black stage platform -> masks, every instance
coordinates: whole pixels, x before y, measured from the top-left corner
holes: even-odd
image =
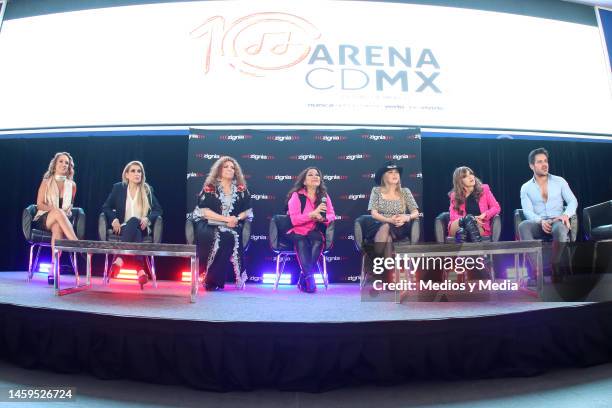
[[[110,287],[101,286],[101,278],[95,278],[92,290],[59,297],[54,296],[45,276],[39,275],[28,285],[25,272],[0,272],[0,358],[20,366],[69,373],[87,372],[104,379],[127,379],[165,384],[181,384],[200,389],[223,391],[268,388],[317,392],[352,385],[367,383],[390,385],[412,380],[481,378],[535,375],[557,367],[582,367],[612,362],[612,303],[502,303],[420,303],[362,302],[358,284],[335,285],[314,295],[300,293],[292,285],[273,292],[271,285],[248,285],[245,291],[235,291],[230,284],[224,292],[200,292],[196,304],[187,303],[189,284],[162,281],[156,290],[150,284],[142,292],[135,283],[113,280]]]

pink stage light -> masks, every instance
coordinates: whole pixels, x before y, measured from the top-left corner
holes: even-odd
[[[137,272],[135,269],[120,269],[120,272],[117,274],[116,279],[132,280],[136,280],[138,279]]]

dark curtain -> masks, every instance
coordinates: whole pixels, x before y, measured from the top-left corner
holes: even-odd
[[[75,205],[83,208],[86,213],[86,239],[97,239],[98,218],[103,203],[110,191],[113,183],[120,181],[123,168],[130,160],[140,160],[144,164],[147,182],[152,185],[164,211],[164,242],[184,243],[184,224],[185,216],[187,136],[132,136],[110,137],[97,136],[93,137],[77,137],[0,140],[0,149],[2,156],[0,163],[0,174],[5,175],[4,196],[0,203],[4,217],[0,231],[4,243],[0,255],[0,270],[23,270],[27,268],[28,249],[21,230],[21,213],[26,206],[35,202],[38,187],[53,155],[60,151],[68,151],[75,160],[75,179],[77,186]],[[176,268],[163,267],[169,262],[173,265],[185,261],[168,258],[158,258],[158,264],[162,279],[165,270],[176,272]],[[103,257],[93,257],[95,263],[103,262]],[[48,257],[49,251],[44,250],[43,256]]]

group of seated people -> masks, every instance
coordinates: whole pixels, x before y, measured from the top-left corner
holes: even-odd
[[[243,288],[247,278],[243,258],[242,231],[245,220],[253,217],[251,198],[241,167],[233,157],[223,156],[213,164],[202,187],[193,216],[197,222],[196,241],[200,272],[205,273],[204,285],[207,291],[223,290],[228,273],[234,273],[237,288]],[[325,245],[325,228],[337,218],[320,169],[309,166],[301,172],[286,197],[286,209],[292,225],[286,235],[294,244],[300,267],[298,286],[301,291],[312,293],[316,291],[314,275],[316,264]],[[567,242],[570,228],[569,219],[576,213],[577,201],[564,178],[548,173],[548,152],[541,147],[529,153],[528,160],[534,176],[521,187],[521,203],[526,219],[519,226],[520,240],[540,239],[548,235],[555,242]],[[393,246],[388,244],[409,237],[412,222],[422,215],[410,190],[400,184],[403,168],[393,161],[388,161],[376,171],[368,207],[372,217],[364,231],[364,239],[374,242],[380,256],[392,256]],[[123,170],[121,182],[115,184],[103,206],[103,211],[113,230],[125,242],[142,242],[143,238],[151,233],[151,226],[163,211],[151,187],[146,181],[144,166],[140,161],[130,161]],[[461,166],[453,172],[453,187],[449,194],[450,202],[448,232],[458,242],[478,242],[491,234],[491,221],[501,210],[489,186],[481,182],[469,167]],[[37,199],[37,212],[34,219],[37,227],[51,232],[52,246],[57,239],[77,240],[70,220],[76,189],[74,179],[74,162],[69,153],[60,152],[53,157],[39,187]],[[137,273],[141,288],[148,280],[143,263],[139,260],[142,267]],[[111,274],[116,274],[123,264],[123,259],[116,257],[111,268]]]

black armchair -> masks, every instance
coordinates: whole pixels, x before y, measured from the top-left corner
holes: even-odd
[[[191,217],[191,213],[187,213],[185,225],[185,233],[186,243],[190,245],[195,244],[196,240],[197,227],[199,223],[204,222],[203,220],[195,220]],[[246,252],[250,244],[251,240],[250,241],[251,235],[252,223],[251,219],[248,218],[244,220],[243,226],[242,241],[243,248]]]
[[[22,211],[22,231],[25,239],[30,245],[28,269],[28,281],[32,280],[33,272],[38,267],[38,263],[41,247],[51,247],[51,233],[50,231],[33,228],[33,220],[37,212],[37,205],[31,204]],[[70,218],[77,238],[83,239],[85,232],[85,227],[86,217],[83,209],[78,207],[72,207],[72,215]],[[73,253],[71,260],[75,274],[78,278],[78,271],[76,259],[76,253]],[[52,278],[48,281],[52,283]]]
[[[108,221],[104,212],[101,212],[98,219],[98,235],[100,241],[121,242],[121,237],[113,232],[112,225],[111,227],[112,220]],[[162,243],[163,227],[163,216],[158,216],[153,224],[151,228],[151,234],[143,238],[144,243]],[[145,259],[152,276],[154,287],[157,287],[155,267],[154,256],[146,256]],[[110,281],[109,270],[110,266],[108,253],[105,257],[104,275],[103,282],[107,285]],[[114,262],[115,256],[114,256],[110,263]]]
[[[360,284],[362,288],[364,286],[366,277],[365,264],[366,255],[364,251],[364,246],[373,244],[373,242],[364,237],[364,232],[367,231],[369,226],[376,221],[371,215],[360,215],[355,221],[354,226],[354,242],[357,249],[362,255],[361,269],[360,274]],[[396,244],[402,243],[402,244],[406,243],[415,244],[419,242],[421,237],[421,218],[412,220],[410,237],[395,243]]]
[[[273,216],[270,222],[269,229],[269,241],[271,249],[276,255],[276,274],[274,288],[276,290],[285,267],[286,262],[290,256],[296,256],[293,243],[288,239],[286,234],[288,230],[292,228],[292,224],[288,215],[280,214]],[[335,221],[332,221],[325,230],[325,246],[322,252],[322,272],[320,262],[317,262],[317,266],[322,275],[325,288],[327,289],[329,284],[326,261],[326,256],[333,247],[335,234]]]
[[[598,241],[603,240],[612,239],[612,200],[591,206],[590,206],[583,209],[583,217],[585,238],[588,240]]]
[[[443,243],[454,242],[455,238],[448,235],[448,225],[450,220],[450,216],[449,212],[441,212],[436,218],[434,223],[436,243]],[[483,235],[483,241],[498,242],[500,238],[502,226],[502,222],[499,214],[491,219],[491,236],[487,237]]]
[[[583,218],[585,234],[585,239],[594,241],[592,267],[592,271],[596,272],[598,253],[598,247],[601,242],[612,240],[612,200],[587,207],[583,209]]]

